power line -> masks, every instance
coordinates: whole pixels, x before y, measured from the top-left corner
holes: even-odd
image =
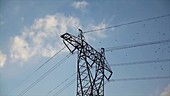
[[[112,79],[107,82],[112,82],[117,81],[115,82],[120,81],[133,81],[144,80],[148,80],[161,79],[170,79],[170,76],[158,76],[154,77],[144,77],[130,78],[124,78]]]
[[[57,86],[47,93],[47,95],[48,95],[54,91],[55,90],[66,82],[78,72],[76,72],[70,76],[63,81]]]
[[[47,93],[48,96],[50,93],[53,93],[51,92],[55,90],[67,81],[72,77],[75,75],[76,75],[77,72],[73,73],[72,75],[69,75],[71,76],[67,78],[57,86]],[[66,89],[66,87],[65,89],[63,86],[62,91],[56,91],[58,92],[54,95],[59,95],[60,93]],[[68,87],[72,84],[68,85],[69,83],[66,85],[64,86],[68,86]],[[74,78],[74,82],[76,79],[77,78]],[[81,69],[83,66],[80,67],[80,68]],[[90,64],[92,62],[91,60]],[[85,64],[85,63],[86,62],[82,63]],[[72,82],[72,81],[71,80],[71,82]],[[61,90],[61,89],[60,88],[60,90]]]
[[[58,67],[67,59],[73,54],[69,53],[69,54],[65,56],[67,57],[65,57],[60,61],[57,63],[49,70],[36,80],[30,85],[19,94],[18,96],[22,96],[27,92],[38,83],[48,75]]]
[[[124,63],[114,64],[110,64],[110,66],[122,66],[133,65],[146,64],[153,63],[166,62],[170,62],[170,59],[161,59],[159,60],[152,60],[146,61],[132,62]]]
[[[75,78],[71,81],[61,89],[54,94],[53,96],[57,96],[67,88],[71,85],[77,80]]]
[[[170,79],[170,76],[158,76],[154,77],[144,77],[130,78],[124,78],[112,79],[108,81],[105,82],[106,85],[107,83],[117,81],[115,82],[122,81],[133,81],[146,80],[151,80],[164,79]],[[75,81],[75,79],[74,79],[71,81],[61,89],[54,94],[53,96],[57,96],[67,88],[72,85]]]
[[[32,73],[34,73],[40,69],[41,68],[52,59],[57,55],[63,50],[67,47],[65,45],[62,49],[57,52],[45,62],[40,66]]]
[[[22,96],[33,87],[39,82],[43,79],[48,75],[55,69],[60,65],[67,59],[71,56],[71,53],[68,54],[68,55],[59,62],[57,63],[49,70],[39,78],[29,86],[17,96]]]
[[[114,64],[110,64],[110,66],[119,66],[134,65],[143,64],[154,63],[165,62],[169,62],[170,60],[170,59],[163,59],[159,60],[152,60],[146,61],[132,62],[124,63]],[[159,77],[147,77],[133,78],[127,78],[117,79],[113,79],[109,80],[109,82],[112,81],[130,81],[134,80],[132,81],[137,80],[144,80],[159,79],[166,79],[170,78],[169,76],[163,76]],[[75,79],[70,82],[72,83],[69,83],[63,87],[63,88],[56,92],[54,96],[57,96],[58,95],[72,84]],[[53,91],[59,87],[67,81],[77,73],[77,72],[73,74],[68,78],[66,79],[62,82],[56,87],[47,94],[49,94]]]
[[[136,44],[127,45],[121,46],[112,47],[106,48],[106,51],[116,50],[129,48],[143,46],[156,44],[170,42],[170,39],[166,40],[165,40],[150,42],[148,42]],[[154,60],[146,61],[132,62],[127,63],[115,64],[110,65],[112,66],[119,66],[130,65],[145,64],[150,63],[165,62],[169,62],[170,60],[170,59],[163,59],[159,60]],[[50,93],[63,84],[65,83],[63,82],[65,82],[70,78],[67,78],[66,81],[64,81],[59,85],[49,92]],[[72,76],[76,74],[74,72],[74,74]]]
[[[135,44],[134,46],[134,44],[129,47],[135,47],[140,46],[149,45],[161,43],[170,42],[170,40],[161,40],[163,41],[158,41],[152,42],[142,43],[142,45],[140,44]],[[141,61],[140,63],[149,63],[154,62],[152,63],[161,62],[166,62],[166,59],[165,61],[163,60],[158,60],[156,61]],[[62,84],[60,84],[52,90],[49,92],[47,93],[49,94],[57,88],[61,86],[63,83],[64,85],[64,81],[65,82],[70,78],[72,77],[70,77],[68,78],[62,82],[60,83]],[[138,63],[140,62],[130,62],[133,63]],[[127,49],[127,44],[126,47]],[[73,76],[75,73],[72,75]],[[120,49],[122,49],[121,47]],[[111,47],[110,46],[110,48],[111,48]],[[107,49],[107,51],[108,51],[108,50]]]
[[[77,72],[74,73],[67,78],[54,88],[47,93],[47,95],[48,95],[54,91],[55,90],[66,82],[75,75],[76,75]],[[82,68],[81,66],[80,68]],[[73,54],[74,54],[74,53],[73,52]],[[91,60],[91,62],[92,62],[92,61]],[[85,65],[85,62],[84,63]]]
[[[72,84],[75,80],[72,80],[72,83],[69,83],[61,89],[55,94],[56,96],[60,93],[66,88]],[[135,23],[137,22],[132,22],[133,23],[129,23],[115,26],[113,27],[117,27],[130,24]],[[61,84],[62,84],[68,80],[67,78],[66,81],[62,82]],[[111,27],[109,27],[104,28],[107,29]],[[101,29],[99,30],[103,30],[105,29]],[[154,18],[149,18],[152,19]],[[83,32],[86,33],[88,32]],[[159,18],[161,18],[160,16]],[[136,21],[138,22],[140,21]],[[158,17],[157,16],[157,18],[158,18]],[[149,20],[149,19],[148,18],[148,20]],[[98,29],[97,28],[97,30],[98,30]],[[94,30],[93,29],[93,31],[94,31]],[[60,85],[59,84],[59,86],[60,86]],[[55,91],[55,88],[54,89]]]
[[[99,31],[112,28],[119,27],[132,24],[143,22],[152,20],[166,17],[170,16],[170,14],[166,14],[168,15],[163,15],[155,17],[153,17],[141,20],[131,21],[133,22],[124,23],[116,25],[106,27],[92,30],[84,31],[84,33],[88,33],[92,32]]]
[[[21,85],[25,82],[33,75],[39,70],[52,59],[66,48],[65,46],[57,52],[46,61],[43,63],[35,70],[28,76],[20,83],[15,87],[15,89],[13,89],[14,91],[18,85],[18,87]]]
[[[124,63],[114,64],[110,64],[110,66],[121,66],[132,65],[143,64],[154,63],[165,62],[169,62],[170,60],[170,59],[162,59],[158,60],[154,60],[144,61],[134,62]],[[155,79],[165,79],[170,77],[166,77],[164,76],[162,77],[149,77],[145,78],[147,77],[134,78],[130,78],[118,79],[113,79],[116,81],[121,81],[127,79],[127,80],[131,80],[135,79],[140,80]],[[68,78],[66,79],[60,84],[52,90],[48,93],[50,93],[55,90],[55,89],[59,87],[63,84],[64,84],[64,82],[68,81],[70,78],[74,76],[77,72],[73,74]],[[59,92],[58,90],[56,94],[58,94],[54,96],[57,96],[58,95],[67,88],[66,86],[70,87],[68,86],[72,85],[68,83],[67,86],[66,84],[64,88],[63,86],[62,90],[61,88]],[[112,81],[114,80],[112,79],[111,79]],[[104,82],[107,83],[109,82]]]
[[[166,39],[168,40],[162,40],[158,41],[148,42],[140,43],[127,45],[120,46],[108,47],[104,49],[107,51],[117,50],[124,49],[131,48],[144,46],[157,44],[170,42],[170,39]]]
[[[159,60],[153,60],[145,61],[133,62],[125,63],[115,64],[111,64],[111,66],[119,66],[130,65],[141,64],[152,63],[165,62],[169,62],[170,60],[170,59],[163,59]],[[132,80],[136,80],[134,79],[139,80],[143,80],[158,79],[166,79],[170,78],[170,77],[166,76],[163,76],[159,77],[146,77],[134,78],[130,78],[116,79],[112,79],[108,81],[110,81],[114,81],[112,80],[117,81],[130,80],[128,81]],[[67,88],[74,82],[72,80],[71,83],[69,83],[63,87],[63,88],[58,91],[57,92],[54,96],[57,96],[58,95]],[[64,82],[68,81],[70,78],[74,76],[77,72],[75,73],[73,73],[70,77],[66,79],[60,84],[52,90],[48,93],[50,93],[55,90],[55,89],[59,87],[63,84],[64,84]],[[107,81],[104,83],[108,83],[109,82]]]

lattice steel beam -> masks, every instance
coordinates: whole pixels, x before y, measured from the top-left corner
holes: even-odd
[[[97,51],[86,42],[82,33],[83,33],[79,28],[79,31],[81,31],[80,35],[77,37],[72,35],[68,33],[61,35],[61,38],[63,38],[63,42],[72,53],[73,53],[76,49],[78,53],[77,70],[77,91],[76,95],[79,96],[104,96],[104,79],[109,80],[112,75],[112,71],[108,64],[106,59],[105,56],[104,48],[101,48],[101,52],[99,52]],[[71,49],[66,43],[66,42],[72,45],[75,48]],[[91,68],[95,66],[95,70],[94,68]],[[104,73],[107,72],[108,74]]]

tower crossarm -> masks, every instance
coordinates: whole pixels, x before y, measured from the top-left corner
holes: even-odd
[[[106,79],[109,80],[112,74],[112,70],[111,69],[107,63],[99,63],[101,60],[101,56],[103,60],[107,62],[105,58],[101,53],[96,50],[86,42],[86,41],[79,37],[74,36],[68,33],[64,33],[66,34],[61,35],[61,38],[63,38],[63,41],[66,45],[65,41],[72,45],[75,49],[73,50],[72,51],[72,52],[76,50],[77,49],[78,50],[82,50],[83,48],[84,52],[83,54],[89,58],[90,60],[94,62],[94,63],[93,62],[90,66],[92,67],[95,62],[95,64],[101,64],[97,66],[103,66],[105,70],[109,72],[110,74],[109,76],[105,76]],[[102,65],[103,64],[105,65]]]

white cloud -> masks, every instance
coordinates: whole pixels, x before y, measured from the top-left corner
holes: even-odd
[[[4,66],[6,59],[6,55],[4,54],[0,51],[0,68]]]
[[[88,2],[84,1],[80,1],[76,2],[73,2],[73,6],[74,8],[79,9],[81,10],[86,8],[89,4]]]
[[[38,55],[44,56],[45,57],[49,57],[51,56],[62,48],[63,44],[61,40],[60,35],[65,33],[69,31],[76,31],[77,27],[81,27],[79,23],[79,19],[75,17],[69,16],[68,17],[63,15],[64,14],[57,14],[53,15],[48,15],[43,18],[36,19],[33,24],[33,25],[29,27],[25,27],[21,35],[13,37],[11,41],[12,43],[11,49],[10,52],[10,57],[11,57],[13,61],[19,60],[24,61],[26,61],[33,56]]]
[[[101,23],[97,25],[91,24],[90,27],[92,29],[97,29],[104,28],[108,25],[106,23],[102,22]],[[95,31],[95,33],[98,37],[102,37],[102,38],[106,37],[105,32],[104,34],[104,30],[97,30],[99,31]]]
[[[22,37],[15,36],[13,39],[12,47],[11,52],[11,57],[14,59],[21,59],[25,61],[26,61],[33,55],[34,55],[32,50],[31,50],[27,41]]]
[[[161,96],[170,96],[170,84],[168,84],[168,85],[160,95]]]
[[[13,61],[26,61],[30,59],[32,57],[38,55],[36,56],[50,57],[53,55],[63,47],[64,45],[60,36],[61,35],[69,31],[69,33],[79,32],[77,30],[77,29],[82,27],[78,18],[71,16],[66,16],[62,14],[56,14],[54,15],[48,15],[43,18],[41,18],[35,19],[34,23],[29,27],[25,27],[23,30],[22,34],[14,37],[11,40],[12,45],[10,51],[10,56]],[[107,25],[103,22],[99,24],[92,24],[94,23],[89,24],[88,29],[94,29],[104,27]],[[100,31],[96,32],[93,38],[100,37],[104,38],[105,36],[105,34],[101,32],[103,31]],[[91,38],[91,35],[89,35],[85,38]]]
[[[86,34],[85,35],[87,41],[92,41],[90,40],[95,41],[96,39],[97,38],[106,38],[107,37],[105,33],[107,31],[105,30],[96,30],[98,31],[94,31],[90,33]],[[94,24],[92,21],[90,24],[89,23],[86,30],[92,30],[104,28],[108,26],[108,24],[104,22],[102,22],[98,24]]]

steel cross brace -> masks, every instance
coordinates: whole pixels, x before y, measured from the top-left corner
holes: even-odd
[[[112,71],[108,64],[106,59],[105,56],[104,52],[104,48],[101,48],[101,52],[96,51],[93,47],[92,47],[83,39],[83,35],[81,34],[77,37],[72,35],[68,33],[64,33],[66,34],[61,35],[61,38],[63,38],[63,41],[66,46],[72,53],[73,53],[76,49],[78,53],[77,70],[77,96],[104,96],[104,78],[106,78],[106,80],[109,80],[112,75]],[[75,48],[71,50],[71,48],[66,44],[66,42],[70,44]],[[109,74],[105,74],[106,71]]]

